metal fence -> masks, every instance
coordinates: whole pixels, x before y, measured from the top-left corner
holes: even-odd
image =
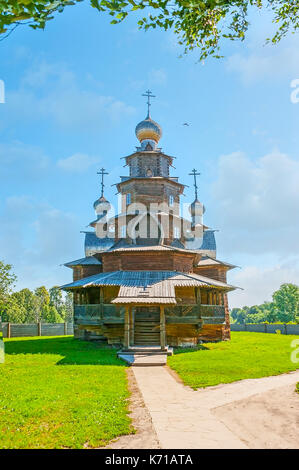
[[[243,331],[256,332],[271,333],[275,333],[279,330],[281,334],[292,335],[299,335],[299,324],[242,324],[237,324],[231,323],[231,331]]]
[[[44,323],[22,324],[15,324],[5,322],[7,323],[0,323],[0,332],[2,331],[4,338],[20,337],[41,336],[54,336],[69,335],[73,335],[74,332],[73,323]]]

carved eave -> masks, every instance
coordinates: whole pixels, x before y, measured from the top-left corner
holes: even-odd
[[[135,157],[141,157],[144,155],[151,155],[158,157],[160,156],[167,159],[171,167],[172,165],[173,167],[173,160],[175,157],[167,155],[162,152],[161,153],[161,149],[157,149],[155,150],[147,150],[137,151],[127,156],[123,157],[122,158],[126,160],[126,164],[125,166],[129,165],[131,159]]]
[[[240,266],[238,266],[225,262],[221,261],[206,255],[203,255],[201,259],[197,265],[195,266],[198,268],[203,268],[201,269],[210,268],[216,268],[220,267],[228,271],[229,270],[233,269]]]
[[[139,182],[143,180],[149,182],[147,181],[152,181],[157,182],[164,181],[173,185],[174,185],[180,189],[179,194],[183,194],[184,188],[188,185],[184,185],[175,181],[173,179],[161,176],[154,176],[148,177],[144,176],[146,177],[130,177],[128,180],[117,183],[116,186],[119,194],[121,192],[121,188],[123,188],[126,184],[130,183],[134,180],[136,181],[134,182]]]

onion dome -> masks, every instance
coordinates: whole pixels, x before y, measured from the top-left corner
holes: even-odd
[[[159,124],[152,120],[148,113],[147,117],[136,126],[135,132],[138,139],[141,143],[146,140],[153,141],[157,144],[162,136],[162,130]]]
[[[101,215],[108,213],[111,207],[110,202],[106,200],[107,199],[103,196],[102,196],[94,202],[93,206],[96,212],[96,214]]]
[[[194,219],[197,217],[201,218],[205,211],[205,208],[203,204],[196,198],[191,204],[189,207],[189,210],[192,217]]]

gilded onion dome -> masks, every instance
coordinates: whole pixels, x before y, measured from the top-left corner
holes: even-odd
[[[159,124],[151,119],[150,115],[148,113],[147,117],[136,126],[135,132],[138,139],[141,143],[146,140],[153,141],[157,144],[162,136],[162,130]]]

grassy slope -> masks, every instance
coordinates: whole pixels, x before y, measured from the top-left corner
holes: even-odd
[[[187,350],[181,349],[176,351],[174,356],[168,358],[168,365],[179,374],[185,384],[193,388],[204,387],[215,385],[222,383],[228,383],[242,379],[251,378],[255,378],[279,374],[295,370],[299,368],[299,364],[292,363],[290,359],[291,349],[290,344],[293,339],[298,338],[298,336],[288,335],[281,335],[247,332],[232,332],[232,340],[227,342],[211,343],[204,344],[196,350]]]
[[[5,363],[0,365],[0,448],[81,448],[85,446],[94,447],[105,445],[108,441],[117,436],[132,432],[127,414],[127,403],[128,393],[124,363],[117,359],[115,351],[87,342],[76,341],[71,337],[52,337],[47,338],[29,338],[5,340]]]

